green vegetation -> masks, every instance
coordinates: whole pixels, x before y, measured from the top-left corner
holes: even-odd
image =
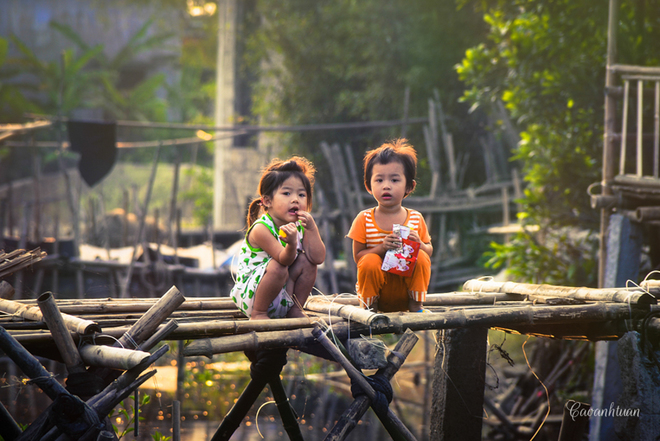
[[[492,113],[498,102],[504,103],[520,133],[521,141],[514,150],[514,159],[520,162],[527,187],[522,201],[524,209],[518,216],[524,225],[540,225],[540,234],[521,233],[507,245],[493,245],[490,264],[496,267],[508,265],[511,274],[521,281],[549,282],[575,286],[596,284],[596,236],[598,213],[590,208],[586,187],[601,180],[603,98],[607,37],[608,3],[598,0],[579,1],[466,0],[461,3],[473,5],[482,11],[490,29],[487,40],[469,49],[457,70],[468,89],[462,98],[466,103]],[[655,2],[622,1],[618,44],[621,63],[657,65],[660,15]],[[504,132],[505,121],[497,120],[490,130]]]
[[[424,116],[428,114],[428,99],[438,90],[447,114],[451,116],[448,124],[455,137],[456,144],[467,150],[476,142],[477,120],[465,118],[467,107],[457,101],[463,89],[453,68],[468,47],[479,42],[486,32],[478,15],[467,9],[458,10],[452,1],[354,1],[319,2],[278,0],[257,2],[256,10],[263,16],[262,25],[248,42],[246,64],[261,66],[259,82],[254,92],[254,112],[265,123],[307,124],[402,119],[404,114],[404,90],[410,88],[409,116]],[[321,159],[318,146],[321,141],[347,143],[357,150],[356,157],[368,148],[373,148],[389,138],[400,135],[401,127],[393,129],[307,132],[290,135],[283,142],[292,152],[303,153],[314,159]],[[408,128],[408,135],[424,159],[423,137],[420,127]]]
[[[112,418],[115,414],[119,417],[117,419],[125,422],[123,431],[117,425],[113,424],[113,428],[118,439],[121,440],[126,435],[134,431],[135,429],[133,425],[135,418],[135,411],[134,398],[128,401],[126,400],[122,401],[117,407],[110,412],[108,416]],[[147,405],[151,400],[151,395],[143,394],[138,407],[138,421],[143,421],[146,419],[141,416],[143,406]]]

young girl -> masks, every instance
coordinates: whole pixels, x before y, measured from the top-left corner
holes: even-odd
[[[287,161],[275,159],[263,170],[259,185],[259,197],[250,204],[247,219],[248,229],[240,252],[236,281],[230,295],[239,308],[252,320],[289,317],[305,317],[302,308],[315,283],[318,265],[324,262],[325,249],[316,224],[309,212],[312,207],[312,195],[315,167],[303,157],[293,157]]]
[[[430,278],[430,259],[433,249],[425,221],[420,212],[402,207],[402,200],[413,191],[416,185],[415,181],[417,160],[414,148],[404,139],[399,139],[366,153],[364,160],[364,181],[366,189],[372,194],[378,203],[377,207],[360,212],[355,219],[347,236],[353,240],[353,254],[358,269],[356,289],[361,301],[368,307],[387,312],[407,310],[414,312],[422,312]],[[381,270],[383,258],[387,250],[399,249],[401,242],[400,238],[393,233],[393,224],[405,225],[411,229],[408,238],[421,244],[415,267],[411,277],[406,277]]]

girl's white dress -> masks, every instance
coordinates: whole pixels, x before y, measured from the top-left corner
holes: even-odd
[[[272,257],[263,250],[251,246],[247,239],[252,228],[258,223],[264,224],[283,247],[287,245],[279,236],[279,231],[270,215],[266,213],[261,216],[247,231],[240,251],[238,255],[238,265],[235,284],[230,293],[232,299],[240,310],[247,316],[251,316],[255,293],[260,282]],[[279,293],[268,308],[267,314],[271,318],[284,318],[293,305],[293,299],[283,286]],[[298,255],[301,251],[304,228],[298,224]]]

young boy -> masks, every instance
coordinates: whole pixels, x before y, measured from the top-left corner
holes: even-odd
[[[385,312],[400,311],[422,312],[430,278],[430,259],[433,249],[425,221],[420,213],[402,206],[402,200],[413,191],[416,185],[415,181],[417,160],[415,149],[404,139],[399,139],[367,152],[364,159],[364,181],[366,189],[376,200],[379,206],[360,212],[356,217],[347,236],[353,240],[353,253],[357,266],[357,279],[356,290],[361,301],[368,307]],[[393,224],[405,225],[411,229],[408,239],[420,243],[420,249],[414,270],[411,277],[406,277],[381,270],[382,261],[387,250],[394,250],[400,246],[401,240],[393,231]]]

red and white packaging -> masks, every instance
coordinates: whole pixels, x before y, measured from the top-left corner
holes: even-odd
[[[388,250],[385,254],[381,268],[382,270],[407,277],[412,275],[419,251],[420,243],[408,239],[410,228],[399,224],[393,224],[393,233],[401,237],[401,246],[395,250]]]

